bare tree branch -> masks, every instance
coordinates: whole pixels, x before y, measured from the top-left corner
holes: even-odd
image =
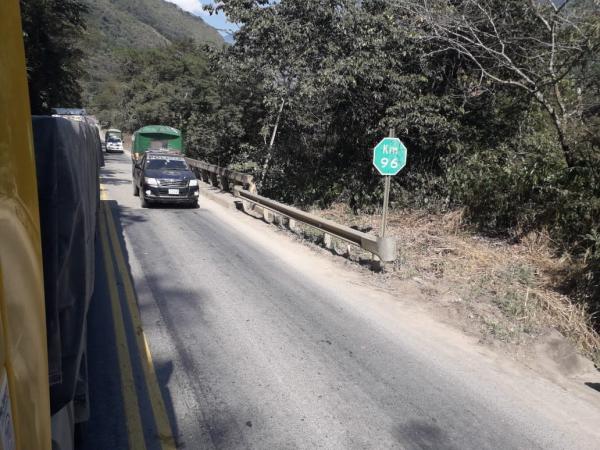
[[[600,50],[600,33],[597,29],[599,20],[582,16],[575,7],[569,7],[573,2],[566,0],[559,4],[554,0],[548,0],[547,4],[534,0],[528,2],[483,0],[466,0],[455,2],[444,0],[398,0],[398,7],[413,17],[416,37],[429,43],[432,49],[424,58],[436,53],[455,52],[471,62],[483,80],[520,89],[530,94],[547,112],[556,128],[568,166],[574,165],[570,134],[571,122],[581,115],[580,86],[581,81],[573,76],[579,73],[583,63],[593,57],[594,53]],[[519,32],[513,27],[519,23]]]

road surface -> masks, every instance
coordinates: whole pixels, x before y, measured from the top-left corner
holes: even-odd
[[[598,406],[529,372],[516,370],[511,364],[493,358],[475,344],[413,310],[383,291],[370,288],[354,270],[320,255],[261,222],[202,198],[200,208],[141,208],[139,199],[132,195],[130,158],[126,155],[108,155],[102,178],[108,211],[113,219],[135,294],[160,393],[177,448],[196,449],[272,449],[303,448],[346,449],[405,448],[409,449],[598,448]],[[108,300],[98,299],[92,306],[90,331],[92,419],[86,448],[126,448],[127,431],[119,387],[124,382],[110,368],[119,365],[116,354],[105,347],[118,345],[115,338],[102,321],[110,316]],[[138,395],[139,408],[147,449],[171,446],[158,431],[140,363],[132,364]],[[136,346],[134,333],[127,331],[131,352],[145,353]],[[128,287],[122,279],[118,284],[121,291]],[[99,288],[98,297],[109,295]]]

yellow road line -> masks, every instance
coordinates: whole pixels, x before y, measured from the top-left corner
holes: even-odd
[[[104,263],[107,279],[116,340],[117,353],[120,370],[121,384],[128,435],[129,450],[145,450],[144,435],[139,411],[139,407],[128,344],[127,343],[124,321],[117,288],[117,284],[110,255],[110,249],[105,220],[106,216],[106,211],[102,203],[99,223]]]
[[[135,293],[133,286],[118,237],[113,215],[107,207],[107,214],[108,230],[118,269],[121,275],[128,307],[131,317],[134,329],[139,353],[142,357],[142,364],[143,370],[161,444],[161,449],[176,449],[175,441],[159,386],[147,340],[143,330]]]

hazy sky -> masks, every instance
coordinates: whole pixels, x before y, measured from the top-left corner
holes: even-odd
[[[165,0],[178,5],[183,9],[201,17],[206,22],[210,25],[220,30],[221,34],[226,35],[226,34],[223,30],[227,30],[231,31],[236,29],[237,27],[229,22],[226,17],[222,13],[210,16],[208,12],[202,10],[202,5],[213,3],[209,0]]]

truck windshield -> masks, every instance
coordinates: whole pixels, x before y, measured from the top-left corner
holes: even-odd
[[[180,159],[149,159],[146,164],[146,169],[159,170],[188,170],[188,167],[185,161]]]

